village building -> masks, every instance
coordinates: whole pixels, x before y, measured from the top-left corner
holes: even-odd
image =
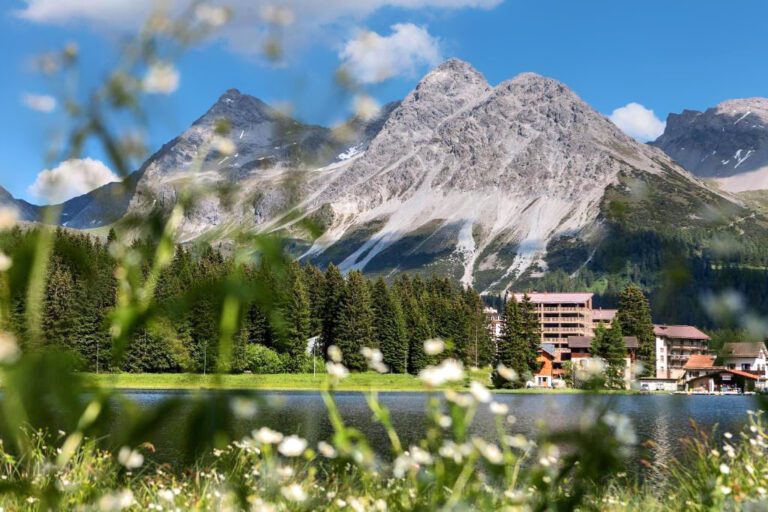
[[[484,307],[484,313],[487,319],[488,323],[489,334],[491,335],[492,339],[497,340],[501,337],[503,321],[497,309],[492,307]]]
[[[684,382],[684,390],[694,393],[719,393],[732,394],[748,392],[754,392],[758,385],[758,376],[752,373],[736,369],[731,369],[721,368],[712,371],[703,375],[689,379]]]
[[[612,321],[619,311],[616,309],[604,309],[601,308],[592,310],[592,316],[593,328],[596,329],[600,324],[607,328],[610,328]]]
[[[710,337],[695,327],[684,325],[654,325],[654,331],[656,342],[656,377],[664,379],[681,379],[685,372],[684,366],[691,356],[698,355],[705,355],[709,353],[708,344]]]
[[[752,373],[763,379],[768,379],[768,352],[764,342],[734,342],[730,343],[725,343],[719,353],[718,363],[726,369],[737,369],[743,371]]]
[[[592,318],[592,293],[529,293],[528,295],[534,307],[539,320],[542,344],[553,344],[557,348],[566,348],[568,336],[591,336],[594,330]],[[516,293],[513,299],[519,302],[523,301],[524,294]]]
[[[706,375],[717,369],[722,369],[715,366],[716,355],[704,354],[706,355],[692,355],[686,362],[683,367],[684,371],[683,380],[685,381]]]

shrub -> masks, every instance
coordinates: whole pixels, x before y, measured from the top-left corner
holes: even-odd
[[[279,354],[273,350],[261,344],[248,344],[245,349],[245,365],[246,369],[259,374],[276,374],[284,372],[284,363]]]

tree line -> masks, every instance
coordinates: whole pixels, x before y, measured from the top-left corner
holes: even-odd
[[[227,292],[248,297],[231,342],[231,354],[226,369],[233,372],[253,371],[262,373],[307,372],[325,360],[325,352],[331,344],[341,348],[345,365],[352,371],[366,371],[366,361],[359,351],[363,347],[380,348],[390,372],[415,374],[434,360],[424,352],[423,342],[433,337],[445,340],[447,355],[462,361],[466,366],[487,366],[493,361],[495,347],[488,330],[483,301],[475,290],[459,286],[447,278],[400,275],[389,284],[381,278],[371,280],[356,270],[343,275],[334,264],[324,269],[292,262],[272,267],[255,262],[241,263],[208,245],[176,248],[172,263],[161,273],[145,326],[134,333],[123,355],[115,361],[108,321],[115,305],[118,267],[110,254],[110,242],[116,238],[113,231],[106,242],[80,233],[58,229],[53,240],[52,256],[46,274],[44,300],[41,310],[43,335],[47,348],[62,349],[76,356],[80,369],[90,371],[171,372],[211,372],[221,367],[219,342],[221,314]],[[0,248],[14,260],[5,282],[0,279],[0,293],[11,294],[8,329],[25,345],[26,325],[27,278],[32,268],[38,229],[16,229],[0,235]],[[150,241],[135,241],[129,249],[137,254],[151,254],[154,249]]]

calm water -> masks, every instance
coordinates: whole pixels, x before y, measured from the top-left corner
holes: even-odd
[[[717,425],[718,432],[737,431],[747,422],[747,410],[760,408],[756,398],[749,396],[703,396],[651,395],[629,396],[527,395],[496,395],[495,399],[508,405],[517,422],[507,430],[511,433],[521,433],[534,439],[542,430],[542,423],[552,430],[575,426],[589,402],[609,405],[612,410],[627,415],[634,424],[639,440],[653,440],[659,447],[649,456],[652,461],[663,463],[682,452],[681,439],[693,433],[690,420],[709,430]],[[260,392],[258,396],[261,404],[255,416],[247,420],[238,420],[235,429],[239,436],[261,426],[267,426],[287,434],[297,434],[313,442],[331,438],[332,430],[320,394],[312,392]],[[179,411],[150,438],[157,448],[157,460],[174,463],[179,458],[185,429],[198,427],[191,425],[193,395],[188,393],[141,391],[126,394],[141,409],[149,409],[170,398],[182,398],[183,404]],[[393,421],[404,443],[409,444],[418,440],[423,432],[426,395],[418,393],[383,393],[380,399],[391,409]],[[355,393],[338,393],[336,399],[347,424],[363,431],[372,442],[372,446],[383,455],[389,446],[384,430],[373,422],[363,394]],[[495,438],[494,419],[485,405],[480,407],[474,423],[474,433],[490,439]],[[115,421],[118,429],[121,414],[118,409]],[[227,394],[221,394],[221,400],[228,400]],[[638,459],[641,455],[636,452],[633,458]]]

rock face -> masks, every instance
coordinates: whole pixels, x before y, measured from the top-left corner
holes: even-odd
[[[314,187],[321,190],[308,204],[310,210],[324,205],[333,211],[333,224],[304,256],[320,263],[335,261],[344,269],[358,268],[367,272],[388,274],[394,271],[425,271],[452,275],[466,284],[473,283],[483,289],[503,289],[527,271],[546,268],[546,247],[560,236],[587,235],[597,226],[606,187],[617,184],[619,173],[639,169],[650,174],[685,173],[660,152],[631,140],[562,84],[528,72],[492,88],[470,65],[452,59],[431,72],[397,108],[364,154],[326,177],[331,183]]]
[[[389,276],[400,271],[441,274],[486,291],[501,291],[556,267],[571,274],[594,260],[607,261],[617,254],[609,240],[619,232],[625,247],[639,247],[645,253],[648,239],[658,248],[659,233],[674,236],[684,230],[688,241],[711,235],[711,218],[720,219],[719,236],[738,229],[742,238],[766,236],[768,222],[692,176],[659,149],[633,141],[561,83],[527,72],[493,87],[467,63],[451,59],[430,72],[402,102],[388,104],[374,120],[354,118],[333,129],[299,123],[254,98],[230,89],[184,133],[161,148],[132,177],[125,200],[106,213],[114,217],[126,203],[128,214],[169,207],[190,191],[200,191],[180,224],[178,235],[182,243],[199,239],[233,243],[242,230],[286,234],[297,257],[322,265],[333,262],[345,270],[360,269],[369,274]],[[85,204],[70,221],[87,228],[105,203],[106,189],[72,201]],[[310,242],[296,226],[297,216],[284,214],[293,207],[323,227],[322,237]],[[728,215],[712,216],[713,204]],[[226,131],[230,148],[217,139]]]
[[[651,144],[658,147],[696,176],[715,179],[723,189],[733,192],[768,189],[768,98],[752,98],[726,101],[703,112],[686,110],[679,114],[669,114],[664,134]]]
[[[0,207],[9,207],[15,209],[19,215],[19,219],[23,221],[38,221],[40,213],[38,207],[22,200],[16,199],[4,188],[0,185]]]

